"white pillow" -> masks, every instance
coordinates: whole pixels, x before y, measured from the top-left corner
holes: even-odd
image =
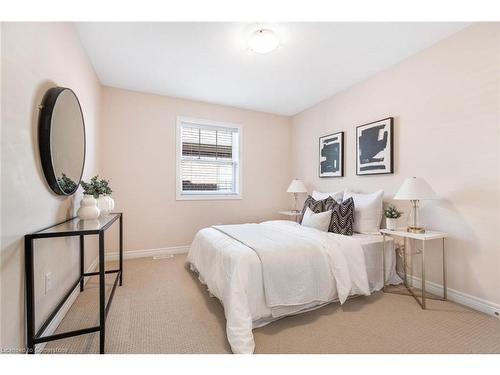
[[[303,216],[301,225],[317,229],[324,232],[328,231],[332,214],[331,210],[319,213],[314,213],[308,206]]]
[[[312,193],[312,198],[318,201],[318,200],[322,200],[326,199],[331,196],[334,200],[341,204],[342,201],[344,192],[343,191],[327,193],[323,193],[315,190]]]
[[[355,232],[369,234],[378,234],[380,227],[383,211],[383,190],[368,194],[356,193],[345,191],[343,198],[344,201],[352,196],[354,203],[354,218],[353,231]]]

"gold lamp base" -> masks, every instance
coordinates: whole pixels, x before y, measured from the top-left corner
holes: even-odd
[[[407,228],[407,232],[412,233],[425,233],[425,228],[421,227],[417,227],[409,226]]]

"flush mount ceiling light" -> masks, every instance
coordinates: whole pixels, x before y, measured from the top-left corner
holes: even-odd
[[[259,29],[252,34],[249,40],[248,44],[249,48],[255,52],[263,54],[268,53],[276,49],[280,43],[279,40],[273,31],[265,29]]]

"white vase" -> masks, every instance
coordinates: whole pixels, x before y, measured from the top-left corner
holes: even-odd
[[[91,195],[84,195],[80,203],[80,207],[77,212],[78,217],[82,220],[94,220],[98,218],[100,213],[99,209],[97,206],[97,200]]]
[[[386,229],[391,230],[396,230],[397,228],[397,220],[399,219],[393,218],[386,218]]]
[[[100,196],[97,200],[97,205],[100,211],[101,216],[102,215],[106,215],[110,213],[114,208],[115,204],[113,199],[112,197],[108,195],[103,195],[105,196]]]

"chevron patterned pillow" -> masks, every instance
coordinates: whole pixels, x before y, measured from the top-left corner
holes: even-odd
[[[335,201],[330,209],[333,211],[331,220],[330,225],[328,231],[331,232],[344,235],[349,235],[349,236],[353,234],[354,212],[354,201],[351,197],[341,203],[338,203]]]
[[[329,197],[323,200],[316,200],[309,195],[307,199],[305,200],[300,219],[299,223],[300,221],[301,223],[305,212],[307,208],[310,208],[313,213],[318,213],[333,209],[333,207],[336,202],[332,197]]]

